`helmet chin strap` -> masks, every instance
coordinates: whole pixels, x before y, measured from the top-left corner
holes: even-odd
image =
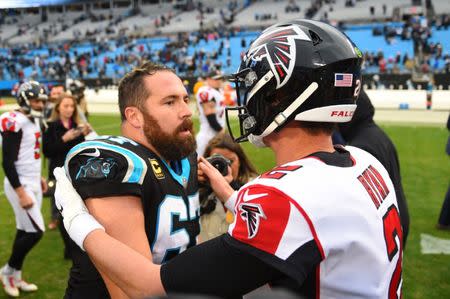
[[[29,115],[36,118],[39,118],[43,117],[43,111],[39,111],[32,109],[30,109],[30,113]]]
[[[267,145],[263,142],[263,138],[268,135],[272,133],[275,129],[284,123],[290,115],[296,111],[318,88],[319,86],[317,82],[313,82],[284,110],[285,111],[280,112],[263,132],[262,134],[258,135],[251,134],[248,136],[248,140],[257,147],[266,147]]]

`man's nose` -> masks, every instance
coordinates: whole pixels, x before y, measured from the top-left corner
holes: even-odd
[[[183,102],[182,111],[182,116],[185,117],[191,117],[193,113],[192,112],[191,108],[189,104],[189,102]]]

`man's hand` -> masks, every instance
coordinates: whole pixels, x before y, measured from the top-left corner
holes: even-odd
[[[21,186],[15,189],[19,199],[19,203],[22,208],[26,210],[32,208],[35,203],[32,197],[27,193],[26,192],[23,186]]]
[[[208,179],[211,187],[217,197],[224,203],[225,203],[228,198],[233,194],[234,190],[230,185],[228,181],[231,182],[232,178],[231,172],[231,168],[229,166],[229,174],[225,177],[212,165],[203,157],[199,157],[198,164],[198,171],[199,181],[204,181]]]
[[[83,243],[88,234],[94,230],[99,229],[104,229],[103,226],[98,223],[92,215],[90,215],[82,199],[73,187],[71,183],[68,179],[63,168],[58,166],[53,172],[56,179],[55,198],[55,202],[56,206],[62,215],[64,225],[69,235],[80,248],[84,250]]]
[[[45,193],[48,191],[48,185],[46,179],[43,177],[41,177],[41,184],[42,192]]]

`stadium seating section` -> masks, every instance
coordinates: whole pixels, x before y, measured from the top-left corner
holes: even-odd
[[[355,5],[349,7],[344,0],[324,1],[324,5],[312,9],[310,0],[252,1],[242,0],[236,1],[214,0],[204,2],[201,15],[198,9],[186,11],[175,8],[169,3],[158,5],[143,5],[138,13],[132,13],[129,8],[102,9],[92,10],[87,17],[82,11],[49,13],[46,22],[41,22],[39,16],[35,14],[3,17],[3,23],[0,27],[0,73],[0,90],[10,88],[20,77],[41,80],[62,79],[54,72],[57,64],[64,65],[68,59],[75,65],[79,64],[81,59],[86,71],[81,75],[75,66],[65,72],[71,77],[92,78],[110,78],[116,80],[129,70],[143,57],[168,64],[176,69],[182,75],[200,76],[212,65],[219,66],[226,73],[235,71],[238,67],[240,56],[246,48],[263,28],[278,21],[308,16],[314,19],[326,19],[336,25],[343,21],[362,20],[367,22],[342,27],[345,32],[359,47],[363,53],[377,56],[382,55],[387,62],[387,70],[391,71],[395,64],[399,72],[404,73],[409,71],[400,63],[395,63],[396,55],[414,57],[413,41],[410,39],[402,40],[399,35],[389,40],[383,35],[374,35],[374,31],[382,32],[388,27],[400,33],[405,23],[383,21],[387,15],[392,16],[395,9],[412,2],[408,0],[390,0],[384,10],[380,1],[350,1]],[[450,28],[433,28],[429,43],[441,43],[444,54],[433,62],[433,71],[440,72],[445,68],[445,56],[450,48]],[[202,36],[197,35],[201,27],[210,28],[218,24],[220,20],[228,22],[235,30],[221,30]],[[450,3],[444,0],[435,0],[435,7],[442,12],[450,12]],[[366,64],[364,71],[368,73],[379,73],[379,66]],[[180,35],[190,41],[185,45],[172,45],[180,41]],[[196,57],[194,69],[188,69],[192,62],[192,57]],[[373,6],[373,14],[368,7]],[[46,35],[45,42],[40,38]]]

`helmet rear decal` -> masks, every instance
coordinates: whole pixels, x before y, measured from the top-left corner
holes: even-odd
[[[311,41],[310,37],[297,26],[292,25],[285,27],[271,29],[261,35],[252,45],[244,59],[248,65],[251,59],[251,63],[260,61],[266,59],[277,81],[277,89],[279,88],[288,82],[295,65],[296,53],[296,49],[295,40],[304,40]]]
[[[343,73],[335,73],[334,86],[337,87],[352,87],[353,85],[353,74]]]

